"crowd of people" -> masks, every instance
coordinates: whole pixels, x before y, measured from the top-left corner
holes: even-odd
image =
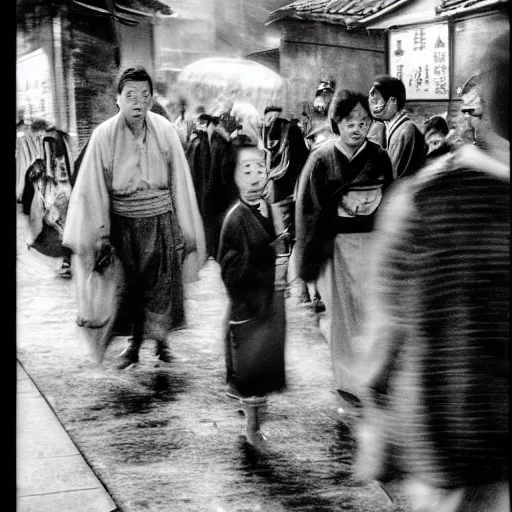
[[[231,100],[210,114],[199,106],[194,117],[187,113],[187,102],[181,100],[176,120],[154,108],[153,80],[142,66],[123,69],[116,81],[118,113],[95,128],[75,167],[65,156],[66,174],[73,186],[61,233],[64,256],[72,255],[72,273],[77,295],[78,323],[92,345],[106,346],[114,335],[130,336],[118,363],[121,370],[137,362],[143,340],[156,340],[156,356],[163,362],[171,361],[170,333],[185,324],[184,283],[199,279],[199,271],[208,258],[216,260],[230,301],[224,328],[227,395],[241,402],[246,419],[247,442],[265,451],[266,439],[259,426],[268,395],[286,387],[285,368],[286,298],[292,282],[300,284],[300,302],[311,303],[317,312],[326,312],[335,388],[344,401],[360,412],[356,466],[359,474],[382,482],[400,481],[417,499],[418,511],[508,510],[508,316],[509,256],[508,32],[491,43],[480,71],[463,88],[462,111],[470,121],[476,144],[466,144],[439,114],[417,127],[406,111],[406,88],[400,79],[381,74],[363,91],[344,90],[327,79],[321,80],[312,102],[314,115],[284,119],[281,105],[269,105],[261,115],[252,106]],[[57,172],[44,165],[63,156],[62,144],[50,149],[48,133],[28,157],[18,156],[18,200],[32,219],[37,188],[48,185]]]

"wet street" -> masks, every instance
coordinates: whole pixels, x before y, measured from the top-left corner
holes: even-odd
[[[265,456],[254,453],[244,440],[244,420],[236,403],[224,394],[224,365],[221,327],[227,302],[217,263],[211,261],[202,269],[200,281],[186,287],[187,328],[174,332],[170,340],[174,362],[157,366],[154,342],[146,341],[141,349],[140,362],[136,368],[121,372],[115,368],[117,356],[124,347],[124,338],[114,339],[101,366],[93,362],[84,341],[78,337],[75,322],[75,305],[72,281],[57,277],[60,261],[27,250],[25,242],[26,218],[18,210],[17,255],[18,359],[53,408],[62,424],[122,512],[161,511],[263,512],[310,511],[406,512],[403,503],[391,504],[375,483],[362,484],[351,475],[354,444],[351,432],[357,416],[335,393],[328,345],[320,333],[312,308],[297,305],[296,290],[287,301],[286,391],[270,397],[263,429],[268,438],[269,453]],[[346,409],[346,414],[340,414],[339,407]]]

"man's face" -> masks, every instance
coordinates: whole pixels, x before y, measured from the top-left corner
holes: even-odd
[[[397,101],[395,97],[391,97],[386,101],[383,97],[378,89],[373,86],[369,92],[369,103],[371,115],[375,118],[381,120],[388,120],[394,117],[398,110],[397,107]]]
[[[151,105],[152,97],[148,81],[127,81],[124,85],[122,91],[117,97],[117,104],[121,112],[129,122],[136,122],[140,120],[144,120]]]

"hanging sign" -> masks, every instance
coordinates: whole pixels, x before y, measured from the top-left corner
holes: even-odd
[[[401,29],[391,30],[389,36],[389,74],[402,80],[406,88],[407,100],[440,100],[449,99],[449,32],[447,23],[440,23]]]

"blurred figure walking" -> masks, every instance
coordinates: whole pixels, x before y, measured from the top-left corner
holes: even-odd
[[[263,410],[269,393],[283,389],[285,385],[284,347],[285,335],[284,275],[276,271],[276,246],[286,238],[285,234],[276,236],[271,207],[262,197],[267,177],[264,151],[244,140],[235,141],[229,150],[227,165],[233,175],[239,194],[239,198],[224,219],[221,235],[218,258],[221,268],[221,275],[229,297],[228,323],[226,337],[226,359],[228,396],[241,400],[247,420],[246,429],[247,441],[258,449],[265,449],[265,437],[260,430]]]
[[[63,244],[73,252],[73,272],[79,312],[78,324],[93,343],[104,347],[115,333],[131,336],[123,353],[118,368],[123,369],[138,362],[140,346],[145,339],[157,340],[156,354],[161,362],[171,362],[168,338],[171,331],[182,326],[185,321],[183,282],[198,280],[198,272],[205,259],[204,234],[188,164],[177,134],[171,123],[162,116],[149,111],[153,94],[153,81],[143,67],[128,67],[120,73],[116,83],[118,114],[98,126],[93,132],[84,153],[71,197]],[[112,290],[108,296],[101,290]],[[113,287],[108,286],[109,281],[115,282]]]
[[[509,448],[509,394],[510,196],[510,152],[508,127],[509,89],[509,35],[508,31],[491,42],[478,77],[484,99],[484,115],[488,116],[493,129],[479,129],[479,136],[487,148],[485,152],[473,145],[465,145],[456,152],[441,156],[414,176],[400,183],[394,190],[382,211],[374,253],[372,293],[368,304],[366,336],[369,342],[368,360],[362,361],[360,375],[366,382],[364,418],[359,431],[359,447],[356,465],[360,476],[375,479],[388,486],[394,483],[409,493],[418,512],[510,512],[508,472]]]
[[[330,343],[336,388],[345,398],[357,394],[353,365],[364,341],[361,337],[362,325],[362,307],[368,289],[371,283],[367,281],[368,266],[374,221],[384,193],[392,180],[392,170],[389,156],[379,145],[366,139],[370,118],[367,98],[361,94],[343,89],[337,90],[331,103],[329,115],[336,138],[326,143],[310,154],[299,181],[296,209],[297,228],[297,264],[299,275],[307,282],[316,281],[327,310],[327,338]]]

